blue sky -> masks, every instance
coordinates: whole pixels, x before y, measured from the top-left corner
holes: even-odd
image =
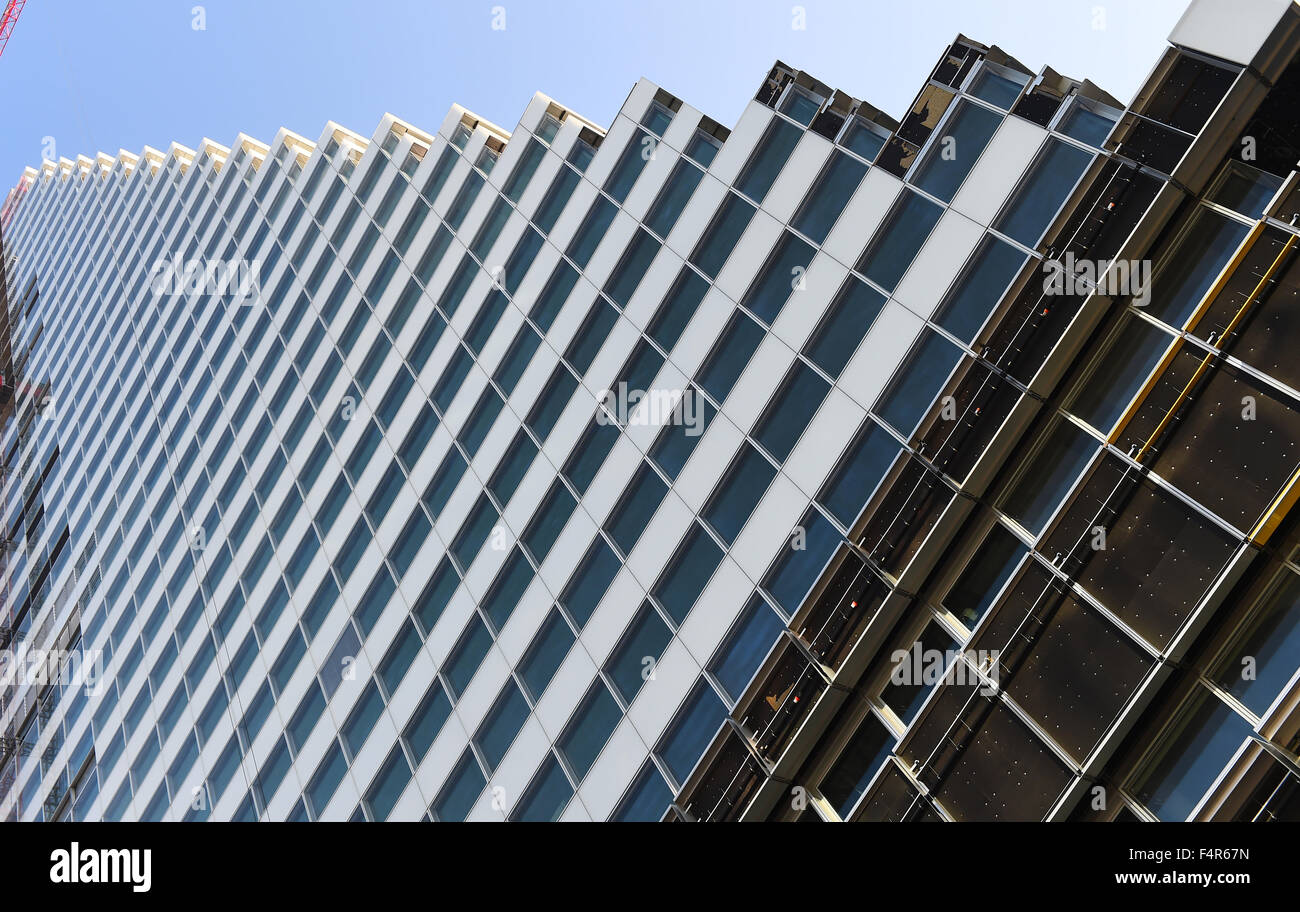
[[[607,126],[637,79],[643,75],[730,127],[778,58],[899,117],[956,33],[1000,47],[1034,70],[1045,64],[1074,77],[1088,77],[1127,103],[1156,61],[1187,0],[800,0],[434,0],[210,0],[202,4],[205,29],[195,30],[194,0],[136,0],[93,4],[84,0],[29,0],[0,64],[4,127],[0,134],[0,191],[14,185],[24,165],[38,164],[48,140],[59,157],[166,146],[173,140],[193,147],[205,135],[228,146],[240,131],[269,142],[281,125],[316,140],[328,119],[370,136],[385,110],[432,131],[455,101],[512,131],[534,91],[541,91],[589,119]],[[493,29],[494,7],[504,8],[505,30]],[[803,8],[803,29],[795,28],[795,6]]]

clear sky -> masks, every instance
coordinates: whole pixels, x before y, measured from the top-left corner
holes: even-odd
[[[385,110],[428,130],[436,129],[454,101],[511,131],[535,90],[606,126],[642,75],[731,127],[777,58],[900,117],[948,43],[959,33],[1001,48],[1035,71],[1045,63],[1074,78],[1089,78],[1126,103],[1154,65],[1187,0],[769,0],[206,0],[29,0],[0,64],[4,124],[0,132],[0,190],[14,185],[24,165],[38,165],[45,149],[60,157],[167,146],[172,140],[194,147],[204,135],[228,146],[241,131],[268,143],[282,125],[315,141],[329,119],[370,137]]]

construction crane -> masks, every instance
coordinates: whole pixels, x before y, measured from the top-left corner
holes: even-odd
[[[6,0],[3,12],[0,16],[0,55],[2,55],[19,16],[27,0]]]

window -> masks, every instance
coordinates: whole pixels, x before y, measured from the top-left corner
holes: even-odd
[[[491,647],[493,642],[491,634],[476,612],[471,617],[443,667],[443,672],[449,684],[452,695],[458,697],[465,691]]]
[[[848,122],[840,139],[841,145],[865,159],[869,162],[874,161],[876,156],[887,140],[888,135],[861,118],[854,116]]]
[[[507,306],[507,299],[499,289],[493,289],[465,333],[464,340],[466,344],[475,355],[481,354],[482,350],[499,321]]]
[[[868,167],[850,156],[834,151],[794,216],[791,225],[818,245],[823,243],[839,216],[857,189]]]
[[[1042,439],[1038,448],[1022,466],[1016,479],[1000,501],[1000,507],[1033,535],[1040,534],[1066,494],[1071,489],[1098,448],[1096,441],[1072,423],[1057,418],[1054,428]]]
[[[648,107],[641,121],[642,125],[656,135],[662,137],[665,131],[671,123],[673,118],[673,112],[657,101],[652,101]]]
[[[942,602],[970,631],[975,628],[991,606],[1027,551],[1023,544],[1000,524],[995,524]]]
[[[702,178],[703,172],[697,167],[685,159],[681,159],[675,166],[645,218],[645,224],[661,238],[667,238]]]
[[[340,730],[344,742],[353,758],[357,756],[384,709],[384,701],[375,683],[371,679]]]
[[[1213,679],[1256,714],[1262,717],[1295,672],[1293,657],[1300,653],[1300,577],[1288,570],[1283,570],[1241,628],[1229,649],[1216,664]],[[1250,676],[1242,673],[1247,666],[1254,671]]]
[[[950,202],[1002,121],[999,115],[981,106],[963,101],[931,142],[931,151],[913,181],[918,187],[946,202]]]
[[[583,140],[580,133],[579,138],[575,140],[565,160],[580,172],[584,174],[594,157],[596,148]]]
[[[819,789],[841,818],[845,818],[865,791],[870,781],[892,751],[894,744],[894,735],[869,711],[838,758],[822,780]]]
[[[647,328],[646,334],[668,352],[672,350],[696,311],[708,287],[708,283],[691,269],[684,266]]]
[[[804,346],[803,353],[832,378],[838,378],[883,307],[886,299],[877,291],[851,275],[840,288],[818,327]]]
[[[759,595],[754,594],[710,662],[708,668],[734,703],[738,701],[754,674],[767,656],[784,626],[778,616]]]
[[[777,469],[750,444],[743,443],[737,455],[703,510],[701,515],[728,545],[733,544],[775,475]]]
[[[643,229],[638,229],[604,286],[604,291],[620,308],[626,306],[660,249],[660,244],[650,233]]]
[[[785,231],[781,236],[758,276],[752,282],[742,301],[744,306],[767,324],[772,324],[793,292],[803,287],[803,276],[815,253],[814,249],[791,232]]]
[[[561,166],[537,209],[532,222],[543,231],[549,233],[569,200],[580,179],[579,174],[570,168]]]
[[[630,705],[672,639],[672,632],[649,602],[645,602],[631,622],[605,664],[604,669],[624,703]]]
[[[617,703],[599,676],[583,698],[558,740],[556,746],[568,764],[579,783],[584,778],[622,718],[622,713]]]
[[[603,196],[598,196],[592,205],[565,253],[580,268],[585,268],[595,250],[603,238],[617,211],[615,205]]]
[[[488,146],[484,146],[480,151],[475,162],[475,167],[482,171],[483,175],[488,175],[494,167],[499,158],[499,153]]]
[[[751,434],[778,463],[783,463],[817,411],[830,388],[829,384],[812,369],[800,361],[796,361]]]
[[[448,209],[444,220],[453,231],[458,231],[475,200],[485,181],[481,173],[475,170],[469,173]]]
[[[549,144],[553,141],[561,126],[561,121],[548,112],[543,114],[536,131],[537,136],[544,142]]]
[[[535,139],[530,139],[525,149],[505,185],[503,189],[505,197],[517,204],[545,155],[545,150],[543,145]]]
[[[421,699],[420,704],[403,730],[402,737],[411,751],[417,765],[423,760],[451,713],[451,703],[441,684],[435,681]]]
[[[1211,693],[1198,688],[1196,694],[1180,712],[1177,720],[1162,736],[1163,743],[1155,757],[1140,774],[1132,791],[1146,808],[1163,821],[1182,821],[1189,816],[1228,761],[1250,734],[1251,725]]]
[[[530,712],[526,699],[512,678],[508,680],[475,735],[474,740],[490,770],[495,770],[504,757],[527,718]]]
[[[560,601],[576,624],[579,630],[583,628],[599,604],[622,565],[617,556],[604,540],[597,535],[562,592]]]
[[[698,442],[703,435],[716,411],[710,403],[695,388],[687,388],[683,393],[682,404],[691,406],[688,412],[684,407],[682,420],[669,423],[660,433],[648,455],[667,477],[675,480]]]
[[[686,145],[685,154],[698,163],[701,167],[708,168],[715,157],[721,146],[721,142],[716,138],[698,129]]]
[[[938,309],[934,321],[958,338],[971,342],[1026,261],[1025,255],[1010,245],[988,234],[983,240],[967,265],[965,273]]]
[[[493,528],[499,520],[499,515],[486,493],[481,496],[452,543],[451,553],[460,563],[463,568],[469,566]]]
[[[901,448],[895,439],[869,418],[850,445],[819,495],[818,501],[847,528],[851,528],[859,514],[894,461]]]
[[[1037,162],[999,218],[995,226],[999,231],[1029,247],[1035,246],[1092,160],[1092,154],[1055,138],[1049,139]]]
[[[423,188],[423,196],[431,204],[438,195],[452,171],[457,160],[457,153],[449,146],[442,151]]]
[[[712,279],[716,277],[720,269],[734,249],[755,211],[754,207],[736,194],[728,193],[691,255],[690,262]]]
[[[1009,111],[1017,100],[1028,78],[1022,74],[1004,69],[995,70],[991,63],[985,61],[982,69],[971,85],[969,92],[976,97],[995,105],[1004,110]]]
[[[533,579],[533,571],[521,548],[516,546],[497,575],[480,605],[495,629],[501,630],[512,614]]]
[[[802,130],[780,117],[773,117],[766,130],[737,179],[734,187],[757,204],[761,204],[802,135]]]
[[[411,770],[400,745],[394,745],[368,789],[364,800],[372,820],[385,821],[411,779]]]
[[[509,817],[510,821],[533,822],[553,822],[558,820],[573,793],[573,788],[553,755],[548,753],[546,759],[535,774],[532,781]]]
[[[458,449],[453,445],[448,452],[422,495],[421,500],[432,516],[437,519],[463,475],[467,466],[467,462]]]
[[[720,699],[704,680],[700,679],[677,714],[656,751],[679,785],[685,782],[693,768],[717,732],[726,714],[726,710]]]
[[[797,84],[790,84],[779,106],[780,111],[805,126],[810,124],[819,111],[824,100],[818,96]]]
[[[904,436],[910,436],[923,414],[927,411],[960,358],[960,351],[941,335],[927,328],[922,333],[904,362],[898,370],[876,408],[877,413]]]
[[[1096,148],[1101,148],[1117,121],[1119,112],[1099,103],[1086,101],[1083,96],[1076,95],[1069,111],[1059,123],[1057,129],[1066,135]]]
[[[493,387],[489,386],[484,390],[465,424],[458,438],[470,459],[474,457],[505,403]]]
[[[511,395],[540,344],[541,338],[530,325],[522,325],[493,375],[493,379],[507,396]]]
[[[904,190],[883,225],[877,230],[874,240],[856,266],[858,271],[888,291],[893,291],[942,214],[940,207],[911,191]]]
[[[883,702],[893,710],[905,726],[911,723],[936,683],[947,675],[933,675],[916,667],[912,657],[918,654],[917,645],[911,645],[909,649],[899,649],[906,654],[894,660],[890,678],[881,695]],[[932,649],[945,656],[945,670],[950,656],[954,655],[957,645],[950,635],[932,618],[916,639],[920,655],[926,656]]]
[[[620,204],[624,201],[648,161],[655,155],[656,140],[643,131],[636,130],[604,185],[604,191]]]
[[[576,638],[558,611],[552,609],[538,631],[519,664],[518,671],[526,688],[535,701],[539,700],[567,655]]]
[[[717,403],[723,403],[755,351],[764,334],[763,329],[743,313],[735,312],[697,375],[696,381]]]
[[[522,540],[538,564],[543,563],[576,506],[576,499],[557,477],[522,536]]]
[[[544,242],[540,233],[530,226],[526,228],[506,261],[500,279],[507,293],[514,294],[522,283]]]
[[[432,814],[438,821],[455,822],[464,821],[472,809],[477,798],[486,784],[486,780],[470,748],[466,748],[431,807]]]
[[[579,494],[584,494],[618,437],[618,430],[612,423],[593,419],[585,431],[566,462],[562,472]]]
[[[793,540],[789,540],[760,584],[789,616],[795,615],[808,592],[816,582],[820,573],[842,540],[830,522],[815,510],[809,509],[800,522],[805,534],[802,548],[795,548]]]
[[[450,559],[444,557],[421,592],[412,609],[412,614],[418,621],[424,634],[428,635],[446,607],[459,584],[460,580]]]
[[[658,602],[678,626],[683,623],[722,559],[723,551],[699,524],[692,524],[678,548],[664,573],[654,587],[653,594]]]
[[[662,818],[668,806],[673,801],[673,795],[652,761],[646,761],[633,784],[610,818],[613,822],[657,822]]]
[[[570,294],[578,279],[578,272],[569,264],[561,262],[556,267],[530,311],[529,316],[537,325],[543,333],[547,332]]]
[[[1151,281],[1151,300],[1145,311],[1174,327],[1182,327],[1246,237],[1249,226],[1202,207],[1197,209],[1179,236],[1173,248],[1161,260]]]
[[[544,442],[560,416],[577,386],[578,382],[571,372],[562,365],[558,365],[537,401],[529,412],[526,423],[540,441]]]
[[[514,210],[506,200],[500,198],[495,201],[475,235],[470,247],[471,252],[481,261],[485,259],[486,255],[496,242],[501,232]]]
[[[641,535],[649,525],[655,513],[667,494],[668,486],[648,464],[643,462],[640,468],[626,487],[618,503],[604,524],[604,529],[625,556],[630,554]]]
[[[505,455],[489,480],[488,487],[503,506],[507,505],[526,473],[538,451],[536,446],[524,430],[519,430]]]

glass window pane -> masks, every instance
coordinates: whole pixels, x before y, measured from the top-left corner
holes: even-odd
[[[826,380],[802,362],[796,362],[773,397],[766,411],[751,434],[776,461],[783,463],[817,411],[830,388]]]
[[[668,236],[702,178],[703,172],[685,158],[678,161],[645,218],[645,225],[662,238]]]
[[[903,435],[909,437],[919,421],[934,401],[960,358],[960,351],[941,335],[927,328],[923,332],[903,365],[898,370],[876,408],[877,413]]]
[[[438,821],[459,822],[466,819],[478,797],[486,784],[486,780],[475,759],[471,750],[467,747],[433,804],[431,810]]]
[[[917,186],[945,202],[950,202],[1002,121],[1000,116],[984,107],[962,101],[941,132],[933,141],[929,155],[914,181]]]
[[[510,815],[510,820],[526,822],[553,822],[558,820],[573,793],[572,787],[554,756],[549,754],[539,769],[519,803]]]
[[[722,539],[730,544],[734,542],[777,472],[774,466],[748,443],[744,443],[728,471],[713,493],[701,514]]]
[[[1146,808],[1164,821],[1184,821],[1234,753],[1250,733],[1250,725],[1220,700],[1199,688],[1199,692],[1180,713],[1170,730],[1163,735],[1164,743],[1160,753],[1139,779],[1133,791]]]
[[[609,819],[615,822],[657,822],[662,818],[668,806],[673,800],[672,794],[653,762],[647,761],[628,792]]]
[[[803,354],[812,360],[831,377],[836,378],[847,364],[883,307],[886,299],[877,291],[851,275],[841,287],[817,329],[804,347]]]
[[[769,325],[773,323],[785,304],[801,281],[815,252],[813,248],[790,232],[786,231],[781,236],[758,276],[754,279],[741,302],[747,309]]]
[[[842,539],[831,523],[815,510],[809,510],[799,524],[806,530],[802,548],[796,548],[792,538],[762,582],[762,586],[788,615],[793,616],[798,610],[808,592],[816,582],[819,574]]]
[[[657,752],[679,784],[684,783],[695,765],[718,730],[726,714],[726,708],[713,690],[701,679],[697,683],[675,718],[659,746]]]
[[[1011,488],[1001,500],[1000,507],[1034,535],[1040,534],[1051,516],[1097,450],[1100,444],[1071,423],[1058,419],[1057,423],[1023,469]]]
[[[868,713],[853,736],[820,784],[819,789],[841,817],[846,818],[858,799],[865,791],[872,777],[892,751],[894,744],[893,734],[872,714]]]
[[[905,190],[882,226],[877,230],[874,241],[857,264],[857,270],[888,291],[893,291],[942,214],[941,208],[918,194]]]
[[[575,640],[574,635],[558,611],[552,610],[538,631],[519,665],[519,672],[529,692],[535,700],[540,699],[550,681],[564,660]]]
[[[842,211],[856,191],[867,170],[867,166],[848,155],[835,151],[812,187],[808,192],[791,222],[792,226],[819,245],[824,241]]]
[[[622,717],[622,713],[616,701],[602,681],[597,678],[575,711],[573,716],[557,742],[557,747],[573,772],[577,782],[581,782],[594,763]]]
[[[769,125],[746,164],[735,184],[736,189],[758,204],[762,202],[802,135],[799,128],[779,117],[773,117]]]
[[[729,192],[695,248],[689,261],[710,278],[715,278],[740,239],[755,212],[754,207],[736,194]]]
[[[964,274],[939,308],[934,319],[938,324],[958,338],[970,342],[993,311],[1002,296],[1025,262],[1026,256],[1014,247],[990,235],[983,240],[968,264]]]
[[[489,768],[493,770],[499,765],[528,716],[530,711],[526,699],[513,680],[509,678],[475,735],[474,740]]]
[[[722,559],[723,552],[698,524],[693,524],[681,543],[667,569],[656,584],[653,595],[679,626],[685,619]]]
[[[576,507],[576,500],[562,482],[557,478],[523,535],[522,540],[538,564],[543,562]]]
[[[739,700],[752,677],[769,653],[784,626],[780,619],[761,596],[754,594],[707,667],[734,702]]]
[[[630,705],[672,639],[672,633],[653,607],[646,601],[635,616],[607,661],[604,669],[624,702]]]
[[[818,501],[847,528],[852,527],[859,514],[894,461],[901,449],[895,438],[874,422],[868,419],[848,449],[818,497]]]
[[[696,381],[716,402],[723,403],[755,351],[764,334],[764,330],[750,318],[739,312],[735,312],[697,375]]]
[[[604,596],[610,584],[622,565],[617,556],[602,537],[596,536],[562,593],[560,601],[581,630]]]
[[[641,467],[629,483],[615,508],[603,527],[624,555],[629,555],[667,494],[668,486],[646,462]]]
[[[487,627],[475,612],[471,617],[446,663],[443,670],[454,696],[458,696],[464,692],[493,643],[492,637]]]
[[[665,350],[670,353],[697,309],[708,287],[708,283],[691,269],[684,266],[647,329],[645,333]]]
[[[957,616],[968,629],[975,629],[1028,550],[1015,536],[999,524],[995,524],[943,601],[944,606]]]
[[[1006,235],[1030,247],[1036,244],[1093,158],[1090,153],[1052,138],[1033,170],[1022,182],[1019,190],[998,221],[996,227]]]

